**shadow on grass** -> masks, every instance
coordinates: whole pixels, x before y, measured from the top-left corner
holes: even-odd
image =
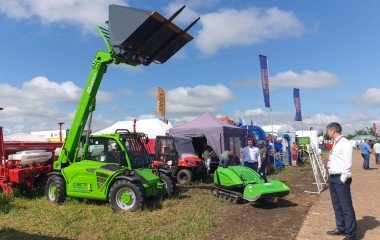
[[[11,239],[19,239],[38,240],[46,240],[50,239],[59,240],[66,240],[70,238],[53,237],[43,236],[41,235],[31,234],[19,231],[12,228],[6,228],[2,230],[0,230],[0,240]]]
[[[4,193],[0,193],[0,213],[7,214],[13,209],[16,208],[16,206],[12,204],[13,200],[13,197],[11,196],[5,195]],[[19,208],[24,208],[22,207],[18,207]]]
[[[277,199],[277,201],[265,200],[260,200],[251,204],[254,207],[268,210],[273,209],[280,208],[295,207],[299,205],[285,199]]]
[[[357,220],[357,238],[360,239],[365,239],[364,236],[365,238],[366,231],[374,229],[380,226],[380,222],[373,216],[363,216],[363,218],[359,220]]]
[[[15,207],[11,204],[6,204],[8,205],[0,205],[0,213],[7,214],[11,211],[12,207],[13,208]],[[1,233],[0,235],[1,237]]]

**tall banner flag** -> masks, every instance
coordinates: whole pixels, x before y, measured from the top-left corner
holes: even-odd
[[[262,84],[264,99],[265,107],[270,108],[270,98],[269,91],[268,66],[267,57],[262,55],[259,55],[261,71],[261,76]]]
[[[157,90],[157,114],[164,117],[165,118],[166,107],[165,96],[165,91],[160,87],[158,87]]]
[[[373,123],[373,127],[372,127],[375,138],[379,137],[378,136],[376,125],[376,123]]]
[[[294,121],[302,121],[301,106],[301,104],[299,90],[298,88],[294,88],[293,91],[293,95],[294,103],[296,111],[294,119]]]

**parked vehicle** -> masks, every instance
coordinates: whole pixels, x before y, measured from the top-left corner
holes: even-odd
[[[182,30],[171,22],[183,9],[178,10],[170,19],[166,19],[156,12],[115,5],[110,5],[109,12],[108,29],[98,27],[99,32],[106,44],[108,51],[97,51],[88,78],[68,135],[58,158],[53,165],[54,171],[50,173],[46,188],[46,198],[53,203],[62,203],[66,197],[83,198],[108,201],[115,211],[134,211],[141,208],[146,198],[153,197],[161,197],[166,194],[170,195],[171,179],[164,176],[166,172],[163,168],[161,174],[156,175],[149,166],[150,160],[146,153],[144,148],[137,140],[137,136],[122,130],[118,130],[113,134],[107,134],[90,136],[92,113],[95,109],[95,99],[103,76],[109,64],[113,63],[117,64],[122,63],[134,66],[142,64],[146,66],[153,62],[164,63],[182,47],[193,39],[187,32],[197,20],[184,30]],[[84,140],[81,136],[87,123],[87,135]]]
[[[178,183],[183,184],[188,184],[192,181],[202,178],[206,177],[207,170],[203,159],[199,158],[195,152],[193,146],[191,137],[163,136],[156,136],[155,148],[154,161],[152,165],[154,169],[158,167],[165,168],[172,170],[172,174],[174,179],[176,179]]]

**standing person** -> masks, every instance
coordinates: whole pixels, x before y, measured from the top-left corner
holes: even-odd
[[[205,141],[204,144],[202,156],[205,162],[205,163],[207,170],[207,175],[211,174],[210,173],[211,167],[211,155],[213,154],[213,150],[211,146],[207,145],[207,144]]]
[[[224,151],[223,151],[219,158],[219,166],[229,166],[231,158],[233,157],[231,151],[227,150],[226,150]]]
[[[364,139],[364,140],[360,145],[361,154],[363,158],[363,169],[368,170],[369,168],[369,163],[371,151],[370,145],[368,143],[368,139]]]
[[[329,156],[328,165],[329,179],[328,181],[332,203],[335,215],[335,219],[337,228],[331,231],[327,231],[327,235],[345,235],[345,240],[352,240],[356,239],[356,220],[355,213],[352,202],[350,187],[352,181],[351,177],[352,157],[353,148],[350,142],[341,134],[342,131],[341,124],[334,122],[327,125],[327,133],[330,138],[334,139],[334,143]]]
[[[261,163],[260,150],[255,146],[254,145],[254,140],[252,139],[248,139],[248,146],[244,147],[243,150],[243,165],[252,169],[257,172],[260,171],[261,167]]]
[[[298,147],[296,143],[297,142],[293,142],[293,143],[291,147],[291,151],[292,165],[294,168],[297,164],[298,152]]]
[[[267,148],[266,148],[264,140],[260,140],[258,145],[260,150],[261,162],[261,172],[264,178],[266,178],[269,159]]]
[[[375,155],[375,160],[376,164],[380,165],[380,143],[377,141],[379,140],[377,140],[373,147],[373,148]]]

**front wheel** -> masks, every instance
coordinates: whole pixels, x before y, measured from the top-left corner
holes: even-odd
[[[181,169],[177,174],[177,182],[180,184],[190,184],[193,179],[193,175],[191,171],[187,169]]]
[[[45,191],[46,192],[46,196],[47,198],[50,202],[58,204],[64,202],[66,198],[66,184],[63,178],[59,176],[55,175],[51,175],[48,179]]]
[[[165,190],[162,194],[157,197],[162,198],[169,198],[173,196],[175,187],[175,184],[171,178],[171,177],[166,174],[162,173],[161,172],[160,177],[161,181],[165,184]]]
[[[143,195],[140,187],[126,180],[117,180],[113,185],[110,190],[109,197],[109,202],[113,210],[117,212],[120,211],[134,211],[138,210],[142,208],[143,199]]]

